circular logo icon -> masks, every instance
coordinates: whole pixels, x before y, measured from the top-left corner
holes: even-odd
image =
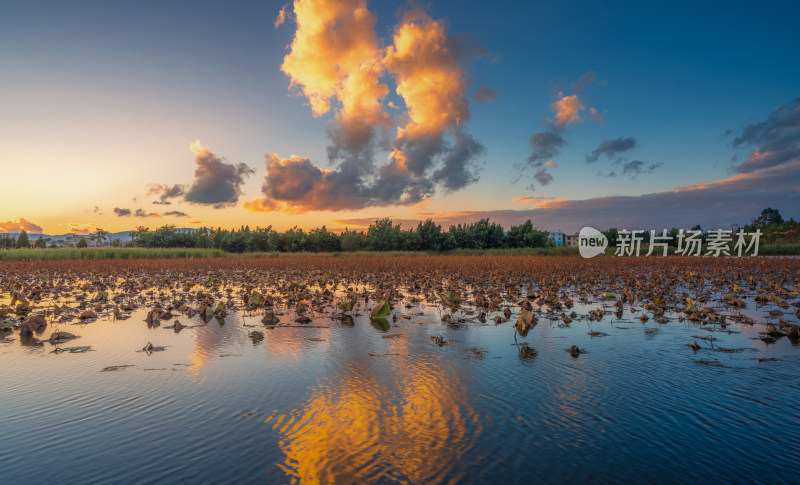
[[[603,254],[608,246],[608,240],[601,232],[596,229],[589,227],[584,227],[579,231],[578,245],[580,255],[585,258],[591,258],[600,254]]]

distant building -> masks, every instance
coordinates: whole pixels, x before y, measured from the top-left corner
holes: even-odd
[[[549,233],[548,234],[548,238],[554,241],[556,247],[564,245],[564,233],[562,232],[551,232]]]
[[[570,247],[578,247],[578,240],[579,236],[576,232],[576,234],[569,235],[565,235],[564,238],[564,242],[565,246]]]

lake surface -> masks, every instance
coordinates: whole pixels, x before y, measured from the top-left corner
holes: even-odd
[[[264,328],[260,312],[233,310],[222,321],[176,316],[187,328],[177,333],[167,327],[174,319],[147,326],[145,306],[119,321],[106,314],[88,324],[60,323],[36,338],[45,339],[55,328],[80,336],[66,344],[36,344],[12,333],[0,347],[0,483],[519,483],[542,482],[796,482],[800,419],[794,406],[800,401],[800,347],[786,337],[768,345],[760,340],[765,326],[731,324],[724,328],[670,318],[670,323],[643,322],[627,308],[621,319],[610,313],[591,323],[584,315],[598,307],[613,311],[612,303],[596,300],[574,305],[578,317],[568,326],[539,312],[539,323],[525,338],[515,334],[516,306],[510,321],[495,324],[491,319],[503,309],[488,313],[486,323],[478,322],[475,308],[464,304],[453,315],[464,320],[458,327],[440,321],[449,310],[423,301],[394,306],[386,328],[369,320],[369,305],[360,304],[352,326],[313,312],[309,324],[295,324],[293,312],[275,306],[285,327]],[[768,320],[767,309],[749,302],[745,313],[759,322]],[[522,341],[535,349],[535,356],[519,356]],[[565,351],[574,344],[587,351],[576,357]],[[140,350],[148,343],[165,348],[152,353]],[[447,345],[437,346],[429,337],[442,335]],[[52,351],[90,346],[90,352]],[[696,352],[687,346],[694,341],[702,348]]]

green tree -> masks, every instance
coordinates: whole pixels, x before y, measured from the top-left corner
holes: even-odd
[[[88,244],[85,238],[80,238],[80,239],[76,246],[78,248],[87,248],[88,246]]]
[[[764,227],[769,226],[775,224],[782,224],[784,220],[780,213],[777,209],[773,209],[768,207],[762,210],[761,214],[758,218],[753,221],[753,224],[758,227]]]
[[[435,223],[432,219],[428,218],[424,222],[420,222],[416,228],[416,232],[419,242],[419,247],[418,249],[430,251],[440,251],[442,248],[444,237],[441,225]]]
[[[110,233],[100,228],[96,228],[94,233],[90,236],[90,240],[93,240],[97,245],[104,246],[107,238]]]
[[[17,239],[15,247],[18,248],[29,248],[30,244],[28,236],[25,230],[23,229],[19,235]]]
[[[205,227],[201,227],[195,234],[195,247],[204,249],[211,247],[211,239],[209,238],[208,231]]]
[[[226,234],[222,240],[221,247],[224,251],[238,253],[242,253],[246,251],[247,247],[247,237],[245,231],[237,231]]]
[[[37,248],[45,249],[47,247],[45,239],[40,235],[35,242],[34,247]]]
[[[223,240],[227,233],[227,231],[222,231],[219,226],[216,231],[213,232],[211,237],[213,249],[221,249]]]
[[[502,247],[504,241],[503,228],[498,224],[490,223],[488,218],[484,218],[473,224],[469,228],[474,246],[479,249],[492,249]]]
[[[511,226],[506,237],[506,243],[508,247],[515,248],[546,247],[548,238],[546,232],[535,229],[530,220],[519,226]]]
[[[386,218],[377,219],[375,223],[370,225],[367,232],[367,243],[370,250],[379,251],[390,251],[402,249],[402,237],[400,225],[393,225],[391,219]]]
[[[273,237],[274,232],[271,225],[266,228],[262,228],[258,227],[254,230],[250,232],[248,246],[248,250],[259,252],[272,251],[276,250],[275,239],[276,233]]]
[[[15,247],[16,242],[17,241],[6,234],[5,234],[1,236],[0,237],[0,249],[10,249]]]
[[[303,251],[306,246],[306,235],[303,230],[296,226],[287,230],[282,234],[280,236],[278,244],[278,249],[287,252],[296,252]]]
[[[339,237],[335,234],[327,230],[326,226],[322,226],[321,228],[315,229],[309,232],[306,239],[306,250],[316,252],[335,252],[341,250],[341,242]]]
[[[443,234],[441,249],[443,251],[450,251],[457,248],[457,245],[455,239],[451,233],[448,232]]]
[[[457,226],[450,226],[448,233],[450,241],[450,244],[453,249],[457,248],[470,249],[476,248],[475,242],[467,225],[458,224]]]
[[[138,226],[136,230],[130,232],[131,242],[134,246],[138,246],[137,242],[139,242],[139,238],[146,235],[149,231],[149,227],[142,226]]]
[[[340,238],[342,250],[350,252],[356,251],[360,249],[363,238],[363,234],[349,231],[346,227],[344,232],[341,234]]]

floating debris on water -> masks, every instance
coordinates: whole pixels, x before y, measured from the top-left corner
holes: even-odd
[[[487,352],[486,350],[476,347],[472,347],[464,349],[465,351],[470,353],[471,355],[468,357],[476,358],[481,360],[484,359]]]
[[[51,351],[51,353],[56,353],[56,354],[65,352],[72,353],[84,353],[93,350],[91,346],[76,346],[74,347],[58,347]]]
[[[148,342],[142,349],[137,352],[144,352],[150,354],[154,352],[158,352],[165,351],[167,347],[165,346],[155,346],[150,342]]]
[[[114,372],[122,370],[126,368],[133,367],[135,366],[133,365],[116,365],[112,366],[109,366],[102,369],[101,372]]]
[[[258,411],[258,409],[254,409],[248,412],[238,412],[235,416],[239,418],[246,418],[255,415]]]
[[[584,349],[580,349],[577,345],[573,345],[569,348],[564,350],[567,352],[573,357],[578,357],[579,355],[589,353]]]

